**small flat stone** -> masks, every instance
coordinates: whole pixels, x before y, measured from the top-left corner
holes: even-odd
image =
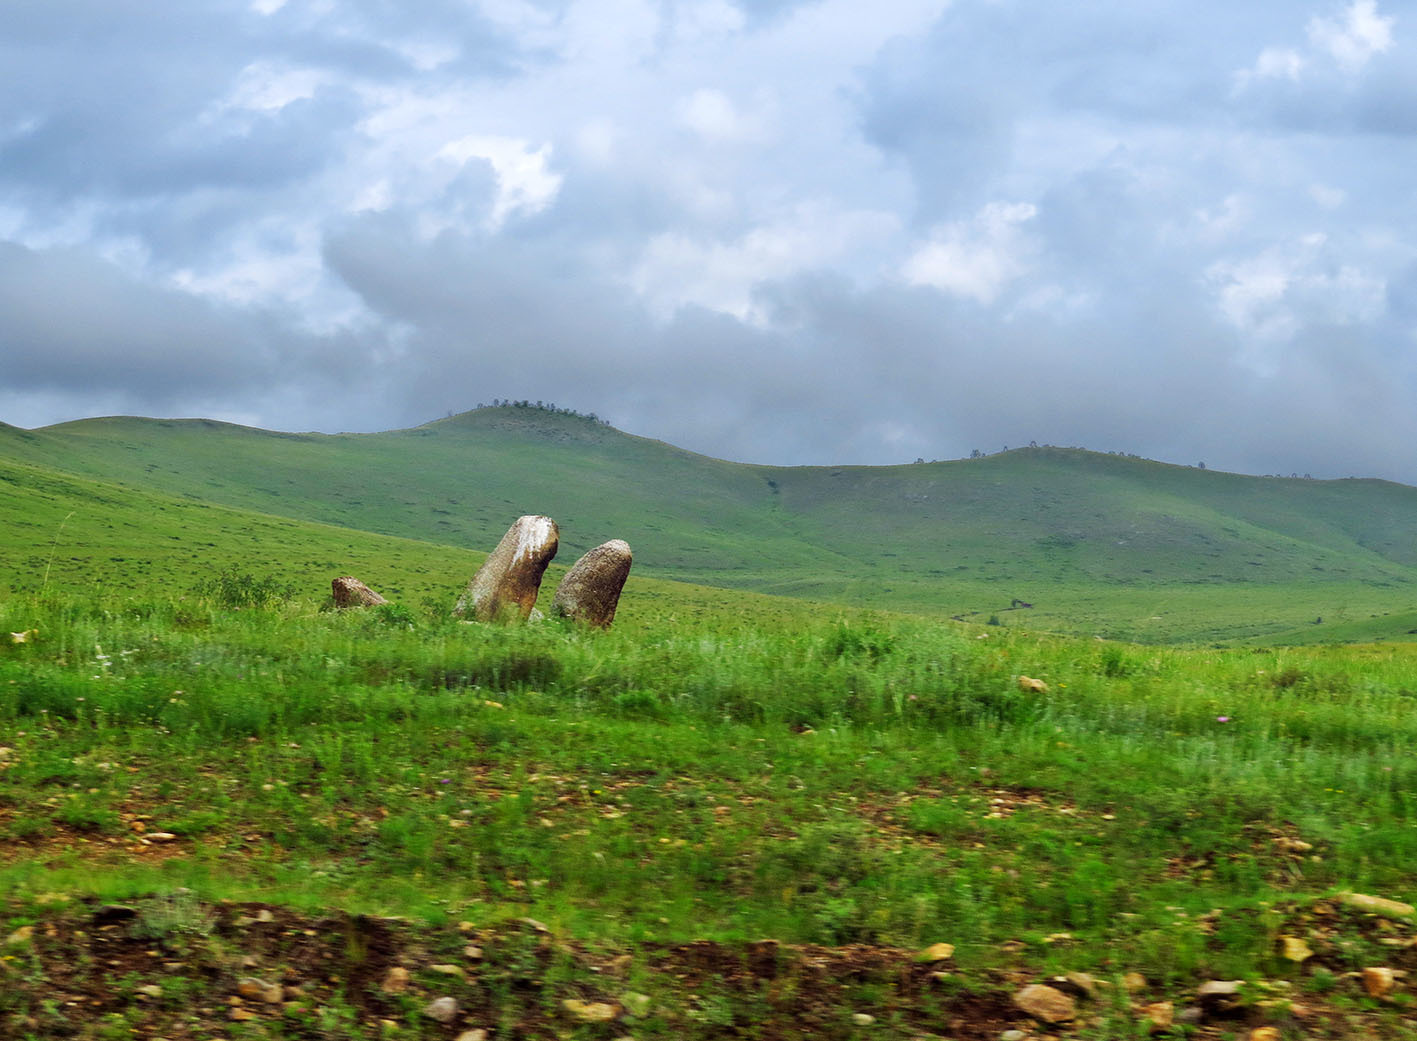
[[[456,1041],[487,1041],[488,1035],[488,1031],[483,1028],[475,1028],[463,1032],[457,1036]]]
[[[402,993],[408,990],[411,980],[411,975],[407,969],[401,966],[393,966],[386,973],[381,984],[381,989],[390,994]]]
[[[1050,986],[1039,984],[1034,984],[1025,987],[1015,994],[1013,1000],[1014,1005],[1040,1022],[1051,1025],[1072,1021],[1076,1016],[1076,1002],[1072,997]]]
[[[388,601],[382,596],[368,587],[365,583],[352,576],[342,576],[332,580],[332,594],[336,607],[344,609],[386,605]]]
[[[237,994],[243,998],[253,1000],[262,999],[272,988],[273,984],[255,977],[244,977],[237,981]]]
[[[1304,939],[1288,935],[1280,936],[1281,952],[1286,959],[1300,964],[1315,954]]]
[[[1197,990],[1197,996],[1203,1000],[1207,1000],[1219,998],[1230,998],[1238,996],[1243,980],[1210,980],[1200,985]]]
[[[564,999],[561,1006],[575,1018],[582,1022],[609,1022],[617,1017],[619,1009],[614,1005],[601,1002],[588,1002],[577,999]]]
[[[1097,981],[1087,973],[1075,971],[1052,977],[1050,985],[1066,993],[1072,993],[1075,997],[1095,998],[1099,989]]]
[[[634,992],[628,992],[620,995],[619,1000],[631,1017],[641,1018],[647,1014],[653,1001],[650,996],[642,993]]]
[[[1175,1018],[1175,1012],[1174,1005],[1168,1001],[1161,1001],[1149,1004],[1143,1007],[1142,1012],[1145,1019],[1149,1021],[1149,1031],[1154,1033],[1168,1031],[1173,1025]]]
[[[457,1017],[459,1010],[457,1002],[454,998],[445,996],[432,1000],[423,1010],[423,1014],[429,1018],[444,1024],[450,1023]]]
[[[1389,917],[1412,917],[1417,910],[1413,905],[1389,899],[1356,893],[1342,893],[1338,898],[1340,902],[1356,909]]]
[[[915,957],[916,962],[927,963],[945,961],[953,956],[956,947],[948,943],[941,942],[932,945],[922,950]]]
[[[1362,980],[1365,991],[1370,997],[1377,998],[1385,997],[1393,990],[1395,978],[1394,972],[1391,968],[1383,967],[1367,967],[1362,970]]]

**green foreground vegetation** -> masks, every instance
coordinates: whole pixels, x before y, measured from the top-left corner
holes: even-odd
[[[686,622],[630,589],[615,631],[480,627],[405,606],[333,613],[269,583],[229,574],[189,597],[13,596],[0,605],[0,632],[30,633],[24,643],[0,643],[0,892],[8,893],[0,1036],[63,1037],[69,1010],[44,998],[45,952],[93,915],[84,898],[132,903],[134,944],[163,944],[165,969],[107,977],[90,1036],[440,1037],[482,1027],[501,1037],[992,1036],[1027,1017],[1007,1007],[1016,985],[1074,970],[1119,987],[1128,972],[1146,978],[1134,993],[1104,990],[1079,1013],[1078,1037],[1146,1037],[1146,1005],[1168,1001],[1183,1011],[1205,979],[1247,981],[1230,1019],[1175,1025],[1217,1037],[1268,1022],[1292,1036],[1412,1036],[1406,987],[1378,1002],[1349,975],[1370,967],[1416,968],[1411,918],[1347,908],[1338,893],[1413,896],[1417,660],[1413,648],[1157,649],[771,601],[773,610],[707,605]],[[422,922],[410,993],[395,1003],[359,965],[369,952],[344,940],[338,972],[316,971],[322,999],[227,1007],[249,938],[218,929],[223,899],[316,916],[332,909]],[[884,976],[861,970],[804,994],[749,974],[655,971],[699,940],[741,968],[764,938],[783,944],[897,953]],[[453,995],[465,1010],[452,1032],[424,1011],[435,995]],[[582,1022],[565,1000],[614,1007],[613,1022]],[[252,972],[279,970],[294,949],[274,946]],[[951,957],[922,967],[912,954],[943,942]],[[1284,958],[1284,936],[1302,940],[1312,953],[1300,963]],[[185,996],[179,1006],[139,996],[142,985]],[[1046,692],[1020,690],[1019,675],[1044,680]]]

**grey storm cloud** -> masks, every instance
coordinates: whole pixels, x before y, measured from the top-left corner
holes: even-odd
[[[1254,472],[1371,473],[1416,482],[1417,209],[1412,206],[1417,70],[1410,17],[1389,0],[1041,4],[1001,0],[511,0],[393,5],[376,0],[244,0],[175,7],[121,0],[22,0],[0,14],[0,405],[30,425],[121,408],[163,414],[206,414],[285,429],[404,426],[499,397],[551,400],[702,452],[765,463],[897,462],[1035,442],[1079,445]]]
[[[118,394],[135,403],[166,409],[190,399],[218,400],[222,394],[267,394],[289,380],[328,385],[340,380],[342,370],[368,353],[368,345],[349,335],[333,337],[292,334],[288,317],[255,309],[224,306],[179,290],[151,286],[124,273],[118,266],[71,249],[36,250],[0,242],[0,343],[6,347],[5,392]]]

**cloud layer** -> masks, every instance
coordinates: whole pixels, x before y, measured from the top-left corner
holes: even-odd
[[[0,48],[0,420],[26,426],[109,412],[208,415],[282,429],[372,429],[414,424],[497,397],[541,399],[601,414],[623,428],[724,457],[774,463],[905,462],[1029,443],[1071,444],[1259,473],[1374,474],[1417,483],[1417,198],[1417,45],[1391,0],[1101,5],[978,0],[440,0],[401,6],[362,0],[230,0],[159,12],[137,0],[49,0],[9,5]]]

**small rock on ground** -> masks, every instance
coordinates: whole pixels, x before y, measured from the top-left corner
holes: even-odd
[[[1025,987],[1015,994],[1013,1000],[1015,1006],[1042,1023],[1053,1025],[1070,1021],[1076,1017],[1076,1002],[1072,997],[1052,987],[1040,984],[1034,984]]]
[[[446,1024],[452,1022],[458,1014],[458,1004],[454,998],[445,996],[435,999],[426,1006],[423,1011],[426,1016],[438,1022]]]

